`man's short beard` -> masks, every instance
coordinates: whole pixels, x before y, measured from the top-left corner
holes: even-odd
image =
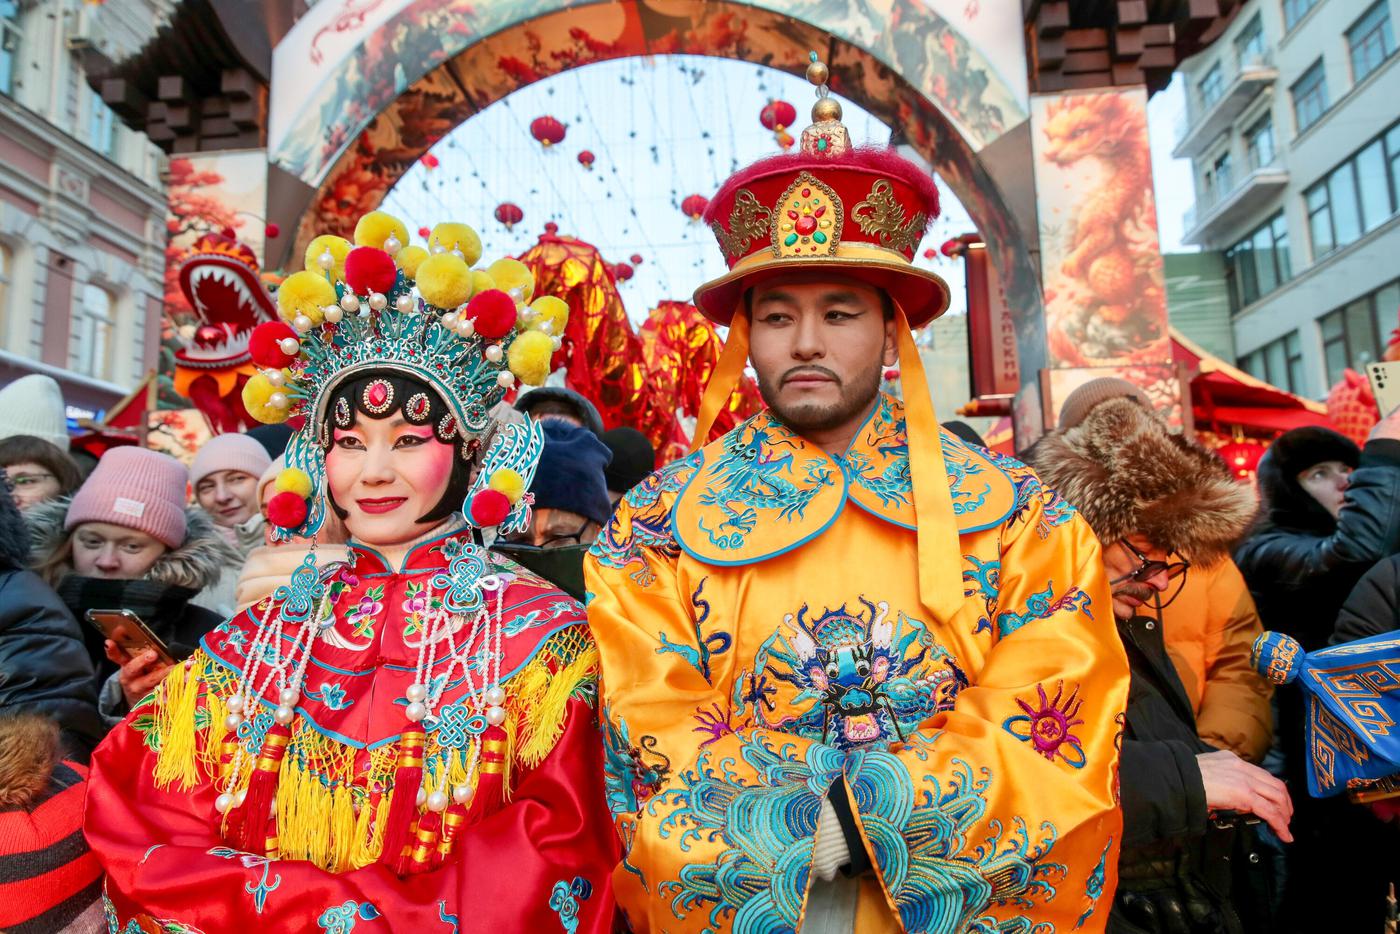
[[[796,433],[828,431],[849,423],[870,409],[879,393],[883,370],[882,363],[878,359],[870,369],[855,374],[849,382],[843,382],[835,374],[823,367],[807,366],[793,367],[779,376],[776,385],[759,373],[758,386],[761,395],[773,415],[777,420]],[[782,381],[792,370],[821,369],[835,381],[840,393],[839,401],[831,405],[799,404],[790,408],[783,405],[779,398]]]

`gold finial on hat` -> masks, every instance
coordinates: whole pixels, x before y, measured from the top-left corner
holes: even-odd
[[[811,51],[806,77],[816,88],[817,99],[812,108],[812,124],[804,130],[801,139],[801,148],[804,153],[815,156],[832,156],[847,152],[851,147],[849,135],[845,126],[841,123],[842,111],[840,103],[829,96],[828,80],[829,70],[827,65],[819,59],[816,51]]]

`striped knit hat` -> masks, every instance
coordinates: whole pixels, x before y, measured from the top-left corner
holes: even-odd
[[[58,762],[58,728],[49,720],[40,716],[24,715],[0,719],[0,929],[11,934],[40,934],[63,929],[81,916],[101,918],[102,872],[83,835],[82,826],[87,768],[69,761]]]

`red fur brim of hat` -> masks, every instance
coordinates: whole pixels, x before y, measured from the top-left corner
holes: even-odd
[[[758,179],[775,174],[795,174],[807,169],[815,174],[834,167],[848,167],[894,176],[915,189],[929,223],[940,215],[939,194],[936,183],[926,170],[887,147],[859,147],[834,156],[813,156],[803,152],[783,153],[758,161],[728,178],[710,201],[701,218],[707,225],[717,220],[731,205],[736,191]]]

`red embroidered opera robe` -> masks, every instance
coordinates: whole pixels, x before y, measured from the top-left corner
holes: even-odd
[[[352,546],[353,567],[331,577],[333,632],[316,643],[278,780],[268,850],[240,853],[221,834],[215,782],[236,742],[257,753],[277,702],[276,685],[268,686],[259,715],[245,720],[236,736],[225,729],[226,704],[269,604],[261,602],[209,634],[195,656],[181,666],[111,734],[94,755],[84,830],[108,877],[108,924],[124,931],[133,919],[143,931],[319,931],[341,934],[354,928],[431,934],[464,931],[609,931],[615,916],[609,876],[618,856],[604,798],[601,748],[593,713],[597,657],[579,604],[538,578],[492,557],[510,580],[503,598],[505,629],[501,670],[507,710],[503,800],[492,814],[460,828],[442,865],[400,876],[378,860],[407,701],[404,693],[414,679],[423,614],[447,585],[448,555],[467,535],[462,531],[417,545],[396,574],[370,549]],[[443,712],[467,690],[460,677],[445,687],[436,724],[425,720],[424,776],[443,774],[434,787],[448,790],[465,775],[451,765],[466,743]],[[295,594],[279,592],[270,609],[275,622],[279,603]]]

